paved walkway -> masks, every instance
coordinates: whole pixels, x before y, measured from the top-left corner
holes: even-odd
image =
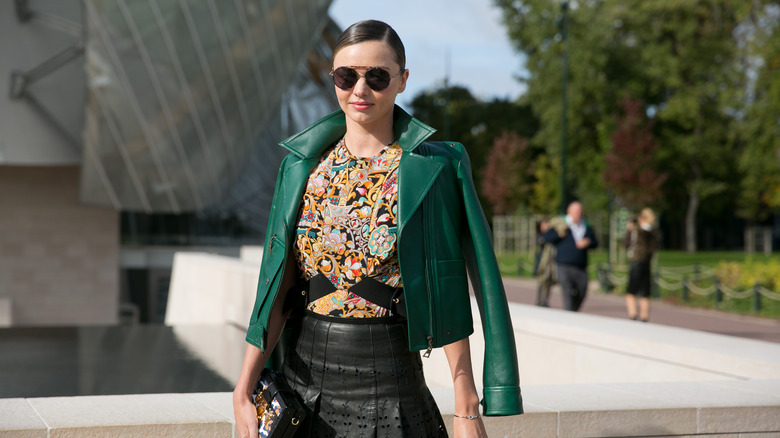
[[[780,320],[737,315],[713,310],[682,307],[654,300],[651,305],[650,323],[672,326],[771,342],[780,343]],[[624,295],[604,294],[600,292],[597,282],[591,282],[589,294],[580,311],[584,313],[617,318],[627,318]],[[509,301],[525,304],[534,305],[536,297],[536,280],[528,278],[504,277],[504,283]],[[557,285],[551,290],[550,307],[562,310],[562,302],[559,289]]]

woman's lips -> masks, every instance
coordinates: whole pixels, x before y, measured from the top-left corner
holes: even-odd
[[[374,104],[367,102],[352,102],[351,105],[357,110],[365,110],[371,107]]]

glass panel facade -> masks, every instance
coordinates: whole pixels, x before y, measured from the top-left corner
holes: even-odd
[[[339,33],[327,15],[330,0],[182,0],[162,2],[150,0],[84,0],[86,95],[81,184],[82,201],[145,214],[197,212],[204,214],[236,215],[265,224],[263,216],[283,151],[275,144],[283,137],[335,108],[332,87],[326,82],[331,50],[322,35]]]

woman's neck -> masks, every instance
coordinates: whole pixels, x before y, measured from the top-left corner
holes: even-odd
[[[367,129],[364,127],[353,123],[347,125],[347,131],[345,135],[345,143],[347,148],[351,154],[357,157],[372,157],[378,155],[386,145],[390,144],[394,140],[392,128],[392,124],[381,129]]]

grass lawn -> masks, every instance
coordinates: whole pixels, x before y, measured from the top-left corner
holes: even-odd
[[[766,256],[762,254],[754,254],[750,255],[742,252],[701,252],[692,254],[682,251],[659,251],[657,264],[661,267],[672,267],[691,266],[696,264],[713,268],[721,262],[767,262],[780,259],[780,254],[770,256]]]
[[[729,291],[725,290],[716,291],[714,279],[711,274],[711,269],[717,267],[720,262],[755,263],[767,263],[780,260],[780,254],[769,256],[758,254],[749,255],[741,252],[700,252],[691,254],[683,251],[660,251],[657,257],[655,269],[662,274],[658,284],[669,287],[657,287],[657,298],[674,304],[706,308],[714,308],[735,313],[752,315],[770,318],[780,318],[780,300],[772,299],[780,296],[780,291],[774,291],[774,297],[759,295],[760,306],[756,306],[756,294],[750,290]],[[502,275],[511,276],[532,277],[534,258],[524,255],[508,254],[497,257]],[[607,265],[608,255],[605,250],[593,250],[589,255],[591,278],[598,278],[597,267]],[[626,277],[626,267],[615,267],[613,274],[616,284],[612,292],[620,294],[625,290],[620,280]],[[694,283],[690,288],[683,287],[682,281],[683,276]],[[702,273],[694,282],[695,270]]]

